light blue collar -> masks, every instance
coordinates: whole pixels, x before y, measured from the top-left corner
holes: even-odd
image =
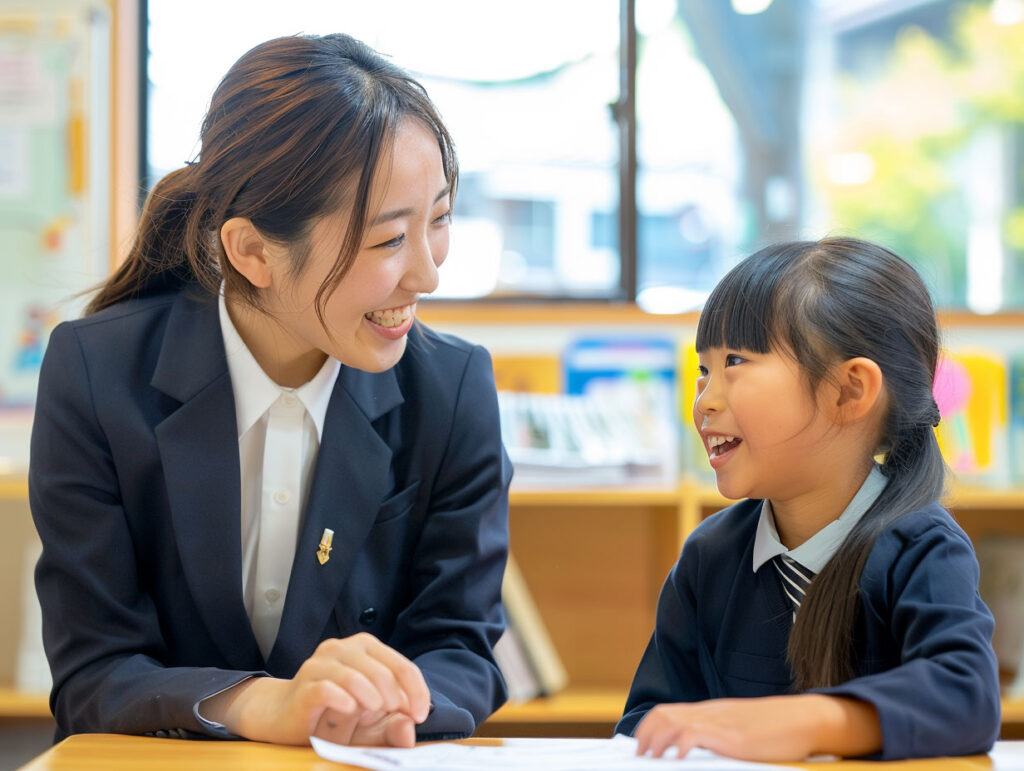
[[[834,555],[848,534],[885,488],[888,481],[876,463],[856,494],[838,518],[827,525],[798,547],[789,551],[780,541],[776,527],[770,501],[765,499],[762,505],[753,548],[753,571],[757,571],[766,563],[779,554],[785,554],[810,571],[818,573]]]

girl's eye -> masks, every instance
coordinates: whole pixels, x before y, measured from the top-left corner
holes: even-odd
[[[395,248],[401,246],[405,239],[405,234],[401,234],[393,238],[378,244],[371,248]]]
[[[725,362],[726,366],[734,366],[741,363],[745,361],[744,357],[734,354],[728,354],[725,358]]]
[[[440,225],[445,224],[449,224],[451,221],[451,211],[449,210],[444,213],[433,220],[433,224]]]

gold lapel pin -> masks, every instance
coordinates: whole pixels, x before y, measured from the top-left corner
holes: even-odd
[[[332,548],[333,537],[334,531],[325,527],[318,549],[317,556],[318,562],[322,565],[326,563],[329,559]]]

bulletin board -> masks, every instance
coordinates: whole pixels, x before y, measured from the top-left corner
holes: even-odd
[[[50,331],[59,321],[80,316],[84,301],[81,293],[98,282],[108,271],[110,250],[111,90],[111,5],[103,0],[0,0],[0,291],[0,474],[20,473],[28,466],[27,438],[41,360]]]

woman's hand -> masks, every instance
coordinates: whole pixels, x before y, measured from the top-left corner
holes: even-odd
[[[386,744],[411,747],[415,740],[414,726],[427,718],[430,702],[430,693],[421,673],[414,663],[370,634],[362,633],[350,637],[323,641],[291,680],[263,677],[253,678],[203,701],[200,711],[207,719],[222,723],[232,733],[254,740],[283,744],[307,745],[311,734],[342,744]]]
[[[634,735],[638,742],[638,753],[659,757],[670,747],[676,747],[681,758],[693,747],[701,747],[725,756],[754,761],[799,761],[815,753],[855,757],[881,750],[881,732],[877,713],[872,705],[861,701],[818,694],[738,699],[718,699],[692,703],[662,704],[652,708],[636,728]]]

